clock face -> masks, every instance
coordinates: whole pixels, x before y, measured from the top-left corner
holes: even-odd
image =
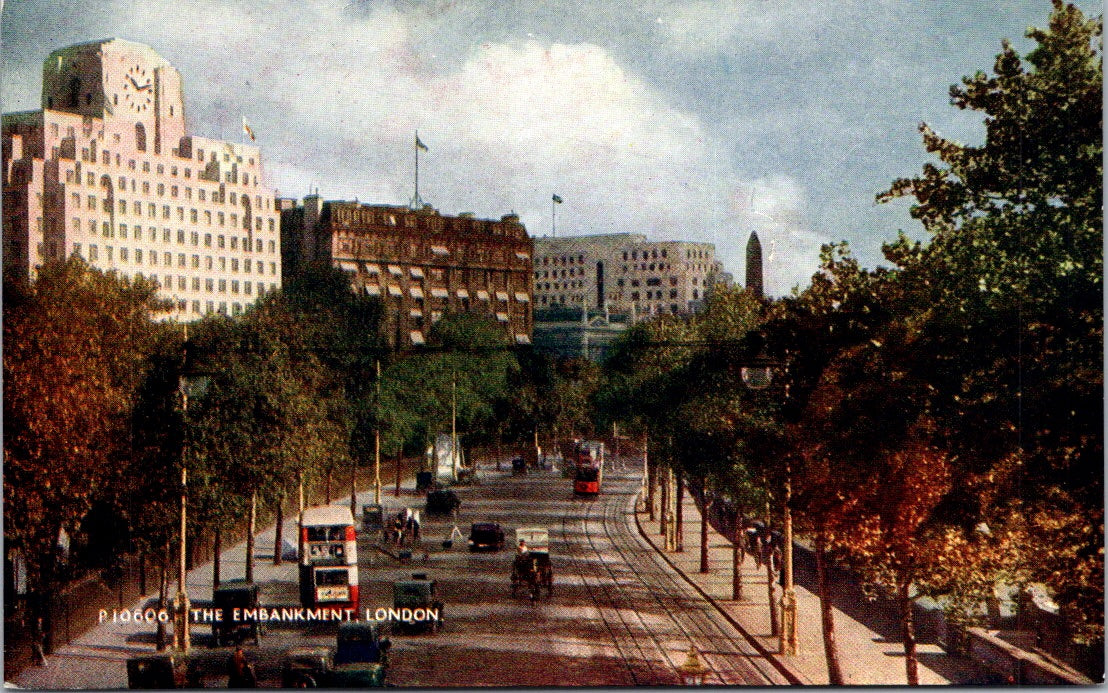
[[[154,84],[151,74],[140,65],[136,64],[127,71],[123,79],[122,92],[124,104],[136,113],[144,113],[153,107]]]

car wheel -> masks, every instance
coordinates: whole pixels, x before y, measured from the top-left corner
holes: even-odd
[[[317,683],[311,675],[304,674],[297,677],[294,687],[297,688],[317,688]]]

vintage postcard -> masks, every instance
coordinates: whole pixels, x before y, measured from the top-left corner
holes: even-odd
[[[584,1],[398,0],[10,0],[2,5],[4,684],[29,689],[256,687],[474,687],[1084,685],[1104,681],[1102,6],[1091,1],[729,0]]]

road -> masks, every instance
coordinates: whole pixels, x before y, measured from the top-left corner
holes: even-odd
[[[453,528],[449,521],[432,521],[425,529],[429,557],[409,569],[381,566],[363,573],[363,606],[389,605],[392,579],[417,570],[437,579],[445,606],[445,630],[434,636],[396,637],[389,681],[402,686],[550,686],[571,684],[585,686],[664,685],[680,683],[674,667],[684,662],[690,642],[696,644],[715,673],[708,682],[762,685],[785,682],[713,608],[703,600],[640,538],[634,526],[633,502],[640,483],[638,475],[608,472],[602,494],[592,500],[573,496],[570,482],[554,472],[536,472],[524,477],[498,476],[458,491],[463,501],[458,518],[464,532],[472,521],[497,521],[509,531],[521,525],[549,528],[555,592],[532,605],[527,596],[511,597],[509,583],[512,548],[496,553],[472,553],[462,550],[443,551],[440,540]]]
[[[392,582],[419,571],[436,580],[444,604],[444,630],[432,635],[394,635],[388,679],[392,685],[414,687],[679,685],[676,667],[684,662],[690,644],[695,644],[712,670],[708,684],[780,685],[787,681],[709,604],[705,601],[636,533],[633,503],[641,481],[638,472],[607,471],[601,495],[590,499],[573,496],[570,481],[549,470],[516,477],[484,469],[482,483],[457,489],[462,502],[457,522],[464,533],[474,521],[497,521],[507,530],[509,547],[497,553],[470,553],[461,540],[448,550],[441,545],[454,526],[451,518],[424,518],[424,540],[408,564],[373,549],[369,537],[359,539],[363,611],[392,606]],[[152,634],[141,632],[99,634],[108,624],[87,634],[70,655],[54,656],[48,668],[28,670],[18,683],[38,687],[119,687],[127,685],[123,659],[150,645]],[[527,597],[510,594],[511,530],[520,526],[546,527],[550,531],[554,594],[533,604]],[[273,624],[258,648],[246,648],[257,664],[263,685],[278,685],[281,653],[298,644],[334,644],[335,624]],[[292,606],[297,602],[296,565],[270,566],[258,553],[264,606]],[[194,653],[205,662],[205,685],[225,684],[226,650],[207,649],[208,627],[194,626]],[[423,500],[415,495],[392,498],[385,498],[391,508],[406,504],[420,508]],[[190,593],[202,600],[203,591],[190,574]],[[99,661],[94,677],[88,668],[93,651]]]

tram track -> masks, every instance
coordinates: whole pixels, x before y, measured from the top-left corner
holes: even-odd
[[[619,622],[612,622],[600,611],[615,639],[622,630],[634,641],[639,654],[639,668],[646,664],[648,680],[635,680],[642,685],[663,685],[677,682],[676,667],[683,662],[684,649],[690,644],[696,644],[712,673],[708,683],[760,685],[788,683],[756,649],[700,595],[690,589],[656,551],[630,530],[625,514],[633,512],[634,494],[625,492],[623,485],[610,478],[607,492],[603,492],[598,504],[590,505],[579,520],[589,547],[596,556],[609,555],[620,560],[605,561],[601,566],[591,566],[596,579]],[[651,628],[642,619],[642,614],[660,611],[673,626],[664,633]],[[642,629],[633,629],[627,621],[627,613],[636,614]],[[628,648],[617,641],[617,648],[625,658]],[[597,518],[593,513],[598,507],[602,513]]]

